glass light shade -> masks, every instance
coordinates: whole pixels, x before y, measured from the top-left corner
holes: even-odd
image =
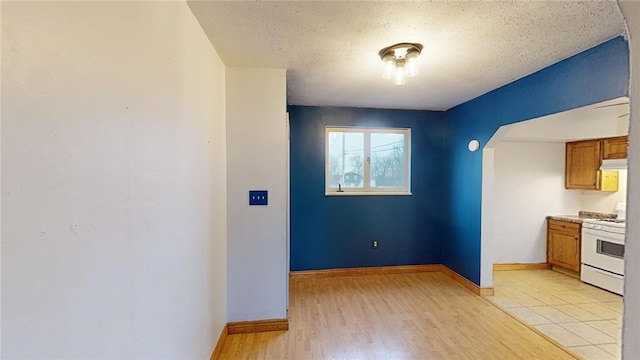
[[[417,60],[418,58],[419,53],[416,51],[409,51],[406,56],[406,75],[410,77],[413,77],[419,74],[419,69]]]
[[[417,60],[423,48],[422,44],[414,43],[398,43],[382,49],[378,52],[384,64],[383,79],[390,79],[397,85],[402,85],[406,83],[406,78],[417,76],[419,73],[418,62]]]
[[[406,78],[405,73],[406,69],[405,64],[405,60],[403,59],[397,59],[395,65],[395,71],[394,84],[397,85],[404,85],[406,82]]]
[[[384,66],[383,79],[391,79],[394,77],[395,73],[395,59],[393,55],[386,55],[383,59]]]

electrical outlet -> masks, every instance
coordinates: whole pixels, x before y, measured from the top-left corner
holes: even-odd
[[[268,191],[266,190],[251,190],[253,191],[249,191],[249,205],[268,205]]]
[[[372,246],[374,249],[378,248],[378,242],[377,240],[373,240],[372,245]]]

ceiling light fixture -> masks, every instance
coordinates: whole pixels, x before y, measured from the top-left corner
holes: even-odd
[[[392,79],[395,85],[404,85],[407,77],[415,77],[419,72],[417,61],[419,55],[424,47],[420,44],[416,43],[399,43],[380,50],[379,54],[384,64],[383,79]]]

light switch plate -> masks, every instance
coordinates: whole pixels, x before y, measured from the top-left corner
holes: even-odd
[[[268,205],[268,191],[266,190],[253,190],[249,191],[249,205]]]

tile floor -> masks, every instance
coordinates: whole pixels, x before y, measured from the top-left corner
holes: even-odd
[[[497,305],[556,341],[574,353],[588,360],[621,359],[621,333],[623,302],[620,296],[581,282],[579,279],[551,270],[494,271],[494,285],[495,295],[486,298]]]

